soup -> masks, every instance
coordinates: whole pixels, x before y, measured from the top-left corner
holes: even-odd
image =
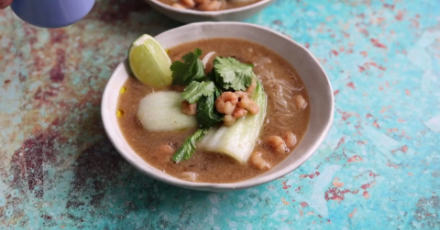
[[[255,75],[261,81],[267,96],[267,110],[263,125],[255,145],[254,153],[247,164],[240,163],[226,155],[197,149],[190,159],[177,163],[172,160],[174,150],[181,146],[187,137],[196,130],[192,128],[178,131],[147,131],[142,125],[137,116],[139,104],[142,98],[158,90],[143,84],[133,77],[128,78],[124,85],[118,104],[119,124],[123,134],[131,147],[147,162],[157,168],[173,176],[186,180],[204,182],[215,182],[222,183],[238,181],[257,176],[282,161],[296,146],[305,134],[308,125],[310,110],[308,104],[308,96],[302,81],[293,68],[288,62],[273,52],[260,45],[243,40],[224,38],[217,38],[197,41],[183,44],[168,50],[168,54],[173,61],[179,60],[187,53],[197,48],[202,49],[202,56],[212,54],[206,65],[206,71],[212,69],[212,62],[215,56],[228,57],[233,57],[242,62],[252,64]],[[278,141],[285,141],[290,148],[279,151]],[[172,86],[158,91],[171,90],[181,90],[180,87]]]
[[[191,9],[203,11],[211,11],[222,10],[240,7],[258,2],[259,0],[158,0],[166,4],[168,4],[176,8],[185,9]]]

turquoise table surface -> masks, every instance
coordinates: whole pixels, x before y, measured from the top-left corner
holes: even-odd
[[[336,105],[334,124],[328,136],[317,152],[297,170],[277,180],[257,187],[233,192],[215,193],[191,191],[164,184],[147,177],[126,162],[114,149],[104,133],[100,118],[100,101],[103,88],[117,64],[125,59],[130,42],[143,33],[153,34],[181,25],[155,12],[140,0],[98,0],[91,13],[77,24],[58,29],[38,28],[20,21],[9,8],[0,13],[0,229],[431,229],[440,229],[440,0],[401,1],[355,0],[296,0],[278,0],[247,22],[266,26],[290,36],[313,52],[326,70],[333,85]]]

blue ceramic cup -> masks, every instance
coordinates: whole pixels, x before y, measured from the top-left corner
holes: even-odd
[[[74,23],[87,15],[94,5],[95,0],[14,0],[11,6],[16,15],[25,21],[36,26],[52,28],[67,26]]]

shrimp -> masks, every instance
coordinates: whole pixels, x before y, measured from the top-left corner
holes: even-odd
[[[297,138],[295,134],[292,132],[286,132],[283,137],[287,146],[287,147],[291,148],[295,146],[297,142]]]
[[[246,109],[242,108],[236,108],[233,113],[232,116],[235,118],[240,118],[247,115],[248,111]]]
[[[306,108],[308,104],[307,102],[302,95],[298,95],[294,96],[294,99],[296,107],[298,110],[302,110]]]
[[[262,155],[263,155],[262,153],[257,151],[253,153],[250,159],[250,162],[252,166],[260,170],[267,170],[271,168],[271,166],[267,161],[263,159]]]
[[[172,154],[176,151],[175,147],[168,143],[166,144],[161,144],[157,149],[156,156],[159,162],[166,163],[170,161],[171,159]]]
[[[282,154],[288,153],[290,151],[285,142],[280,136],[270,136],[266,139],[266,143],[277,153]]]
[[[172,7],[180,9],[186,9],[186,7],[179,3],[174,3],[173,2]]]
[[[194,102],[194,104],[190,104],[186,101],[182,101],[181,107],[181,111],[185,114],[190,115],[194,115],[196,114],[197,106]]]
[[[215,102],[216,110],[220,113],[227,114],[225,115],[230,115],[234,112],[236,105],[238,101],[238,98],[236,94],[228,91],[229,92],[224,92],[217,98]]]
[[[259,112],[259,108],[257,104],[253,100],[248,97],[248,93],[242,91],[232,92],[228,91],[223,93],[217,98],[215,102],[216,110],[220,113],[227,115],[233,115],[231,116],[225,116],[224,123],[227,127],[228,126],[232,125],[237,119],[245,116],[249,113],[253,114],[257,114]]]
[[[195,4],[194,0],[180,0],[180,3],[188,7],[188,8],[192,8],[194,7],[196,3]]]
[[[259,108],[257,104],[251,99],[246,95],[247,96],[242,97],[238,104],[238,107],[243,108],[250,112],[252,114],[257,114],[259,112]]]
[[[174,153],[175,151],[175,150],[171,145],[167,144],[163,144],[159,146],[158,150],[160,155],[170,155]]]
[[[198,7],[199,10],[206,11],[211,11],[220,10],[222,6],[222,2],[217,0],[212,0],[210,1],[205,1],[201,3]]]

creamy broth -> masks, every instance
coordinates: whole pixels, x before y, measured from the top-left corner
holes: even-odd
[[[305,109],[298,109],[294,102],[294,97],[300,95],[308,102],[307,92],[300,78],[289,64],[275,53],[260,45],[243,40],[218,38],[187,43],[167,50],[173,61],[180,60],[183,55],[192,51],[196,48],[200,48],[203,52],[202,56],[214,50],[217,56],[234,57],[242,62],[253,64],[256,75],[262,81],[265,91],[268,96],[268,106],[266,118],[254,151],[259,151],[263,153],[263,158],[273,166],[277,164],[289,155],[287,154],[278,154],[263,140],[272,135],[280,135],[284,132],[291,131],[296,135],[298,142],[302,139],[308,126],[310,110],[308,105]],[[140,100],[146,95],[156,90],[141,83],[133,77],[129,77],[124,86],[124,92],[120,96],[118,106],[119,112],[119,125],[129,145],[146,161],[157,168],[171,175],[188,180],[188,175],[197,175],[196,181],[207,182],[233,182],[253,177],[264,172],[249,165],[242,165],[227,157],[219,154],[205,152],[198,150],[190,159],[176,164],[171,160],[172,154],[164,154],[159,147],[164,144],[169,144],[176,148],[180,147],[184,140],[196,130],[193,129],[169,132],[151,132],[144,129],[136,116]],[[213,64],[208,64],[208,69]],[[174,89],[171,87],[163,90]]]

